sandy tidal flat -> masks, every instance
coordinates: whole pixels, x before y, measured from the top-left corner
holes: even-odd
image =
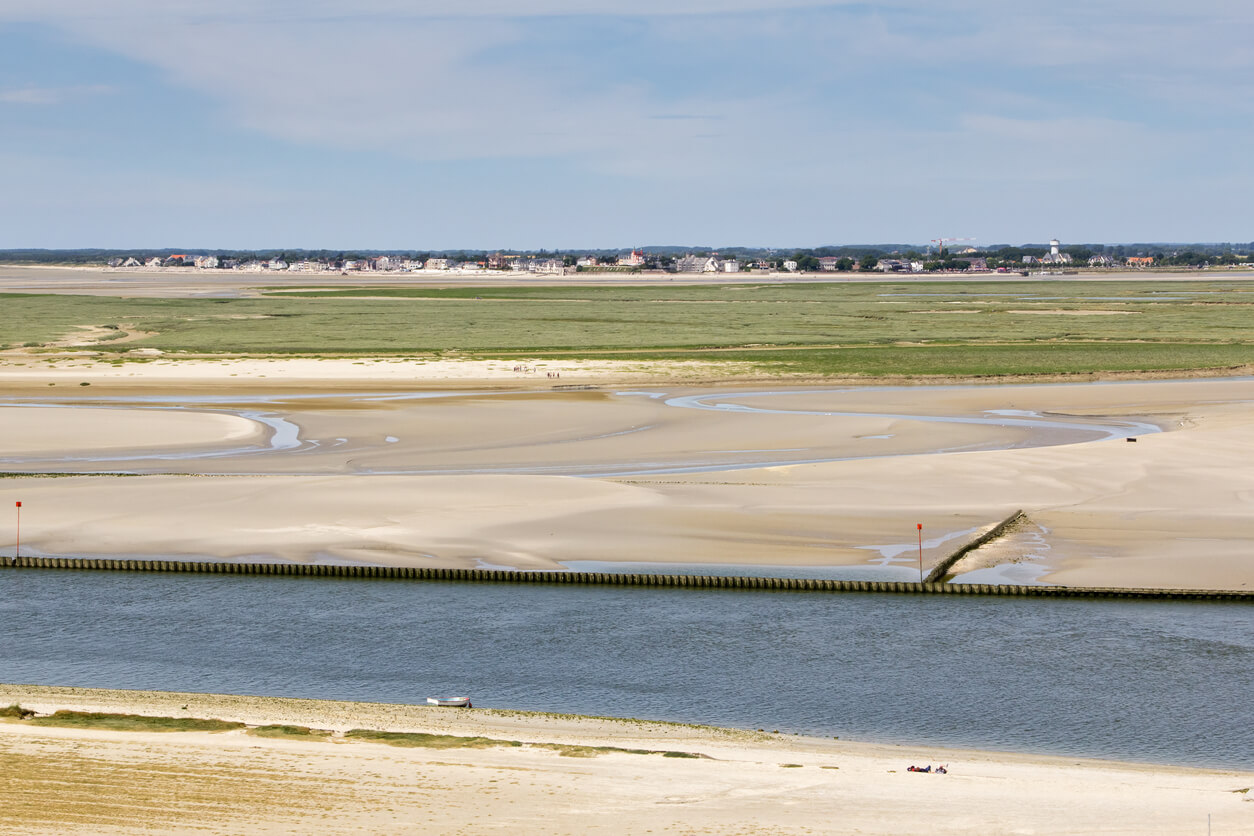
[[[518,741],[524,745],[480,748],[404,748],[334,737],[312,740],[259,738],[244,731],[213,733],[113,732],[0,723],[0,833],[187,832],[212,833],[581,833],[1142,834],[1206,832],[1208,817],[1214,833],[1242,833],[1254,830],[1254,774],[919,747],[888,746],[699,727],[524,713],[246,697],[0,685],[0,700],[48,713],[59,709],[237,720],[253,725],[281,723],[335,731],[362,728]],[[605,752],[572,757],[544,744],[680,752],[700,758]],[[916,774],[907,766],[948,764],[949,774]]]
[[[639,387],[606,369],[588,370],[590,389],[558,390],[556,380],[506,386],[492,375],[531,374],[499,369],[478,378],[474,367],[430,367],[287,361],[270,392],[266,360],[224,364],[185,362],[154,365],[145,385],[133,386],[120,376],[134,371],[97,365],[73,371],[94,385],[63,391],[45,382],[68,371],[8,364],[0,368],[0,383],[23,393],[20,406],[0,407],[0,426],[6,431],[3,470],[33,473],[124,471],[146,475],[0,480],[0,502],[24,501],[23,540],[30,553],[344,560],[406,565],[559,568],[571,561],[843,566],[914,567],[916,524],[924,525],[924,568],[1018,508],[1028,515],[1026,527],[963,565],[972,571],[1016,564],[1037,581],[1075,585],[1254,589],[1249,518],[1254,490],[1254,384],[1244,379],[1014,386],[689,388],[677,383]],[[1106,437],[1102,428],[1142,426],[1136,444]],[[283,427],[291,442],[276,450],[265,440]],[[1023,424],[1032,415],[1048,419],[1043,427]]]

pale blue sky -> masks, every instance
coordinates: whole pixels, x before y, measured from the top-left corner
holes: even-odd
[[[579,248],[664,244],[778,246],[924,241],[939,236],[972,237],[985,244],[1036,241],[1250,241],[1254,164],[1254,4],[1229,0],[1018,3],[1004,0],[900,0],[895,3],[739,0],[461,0],[272,0],[0,0],[0,247]]]

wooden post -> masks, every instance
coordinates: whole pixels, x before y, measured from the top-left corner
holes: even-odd
[[[918,553],[920,584],[922,584],[924,579],[922,553],[922,524],[917,522],[918,538],[919,544],[918,549]]]
[[[14,563],[20,556],[20,519],[22,503],[21,501],[16,501],[16,510],[17,518]]]

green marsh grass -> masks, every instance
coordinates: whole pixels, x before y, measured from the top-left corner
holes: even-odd
[[[153,335],[123,344],[100,343],[95,350],[119,353],[140,347],[194,355],[516,358],[651,360],[695,360],[735,364],[742,374],[971,376],[1229,368],[1254,363],[1254,283],[1235,281],[1163,282],[885,282],[874,283],[699,285],[630,287],[368,288],[273,293],[258,299],[128,299],[58,295],[4,294],[0,345],[53,342],[83,325],[112,325]]]
[[[346,739],[389,744],[393,746],[440,749],[478,749],[498,747],[518,747],[524,745],[519,741],[513,741],[471,736],[459,736],[438,734],[393,732],[362,729],[354,729],[343,734]]]
[[[31,718],[27,722],[31,725],[98,729],[118,731],[192,732],[197,731],[219,732],[245,728],[245,723],[212,719],[160,717],[140,715],[85,712],[62,710],[51,715]]]
[[[644,755],[660,755],[673,758],[701,758],[706,757],[695,753],[675,751],[635,749],[607,746],[591,746],[555,743],[524,743],[520,741],[488,738],[475,736],[462,736],[435,734],[391,732],[362,729],[353,729],[345,733],[345,739],[388,744],[393,746],[440,749],[480,749],[500,747],[528,747],[556,751],[560,756],[585,758],[614,753]]]
[[[327,739],[331,736],[331,732],[327,730],[313,729],[309,727],[277,724],[248,727],[248,734],[264,738],[289,739]]]

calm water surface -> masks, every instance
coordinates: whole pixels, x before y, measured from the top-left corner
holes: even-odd
[[[671,720],[857,738],[1254,769],[1254,608],[1238,604],[1031,600],[582,587],[530,587],[327,579],[18,571],[0,573],[0,681],[113,688],[179,690],[417,703],[432,695],[471,694],[477,705]]]

